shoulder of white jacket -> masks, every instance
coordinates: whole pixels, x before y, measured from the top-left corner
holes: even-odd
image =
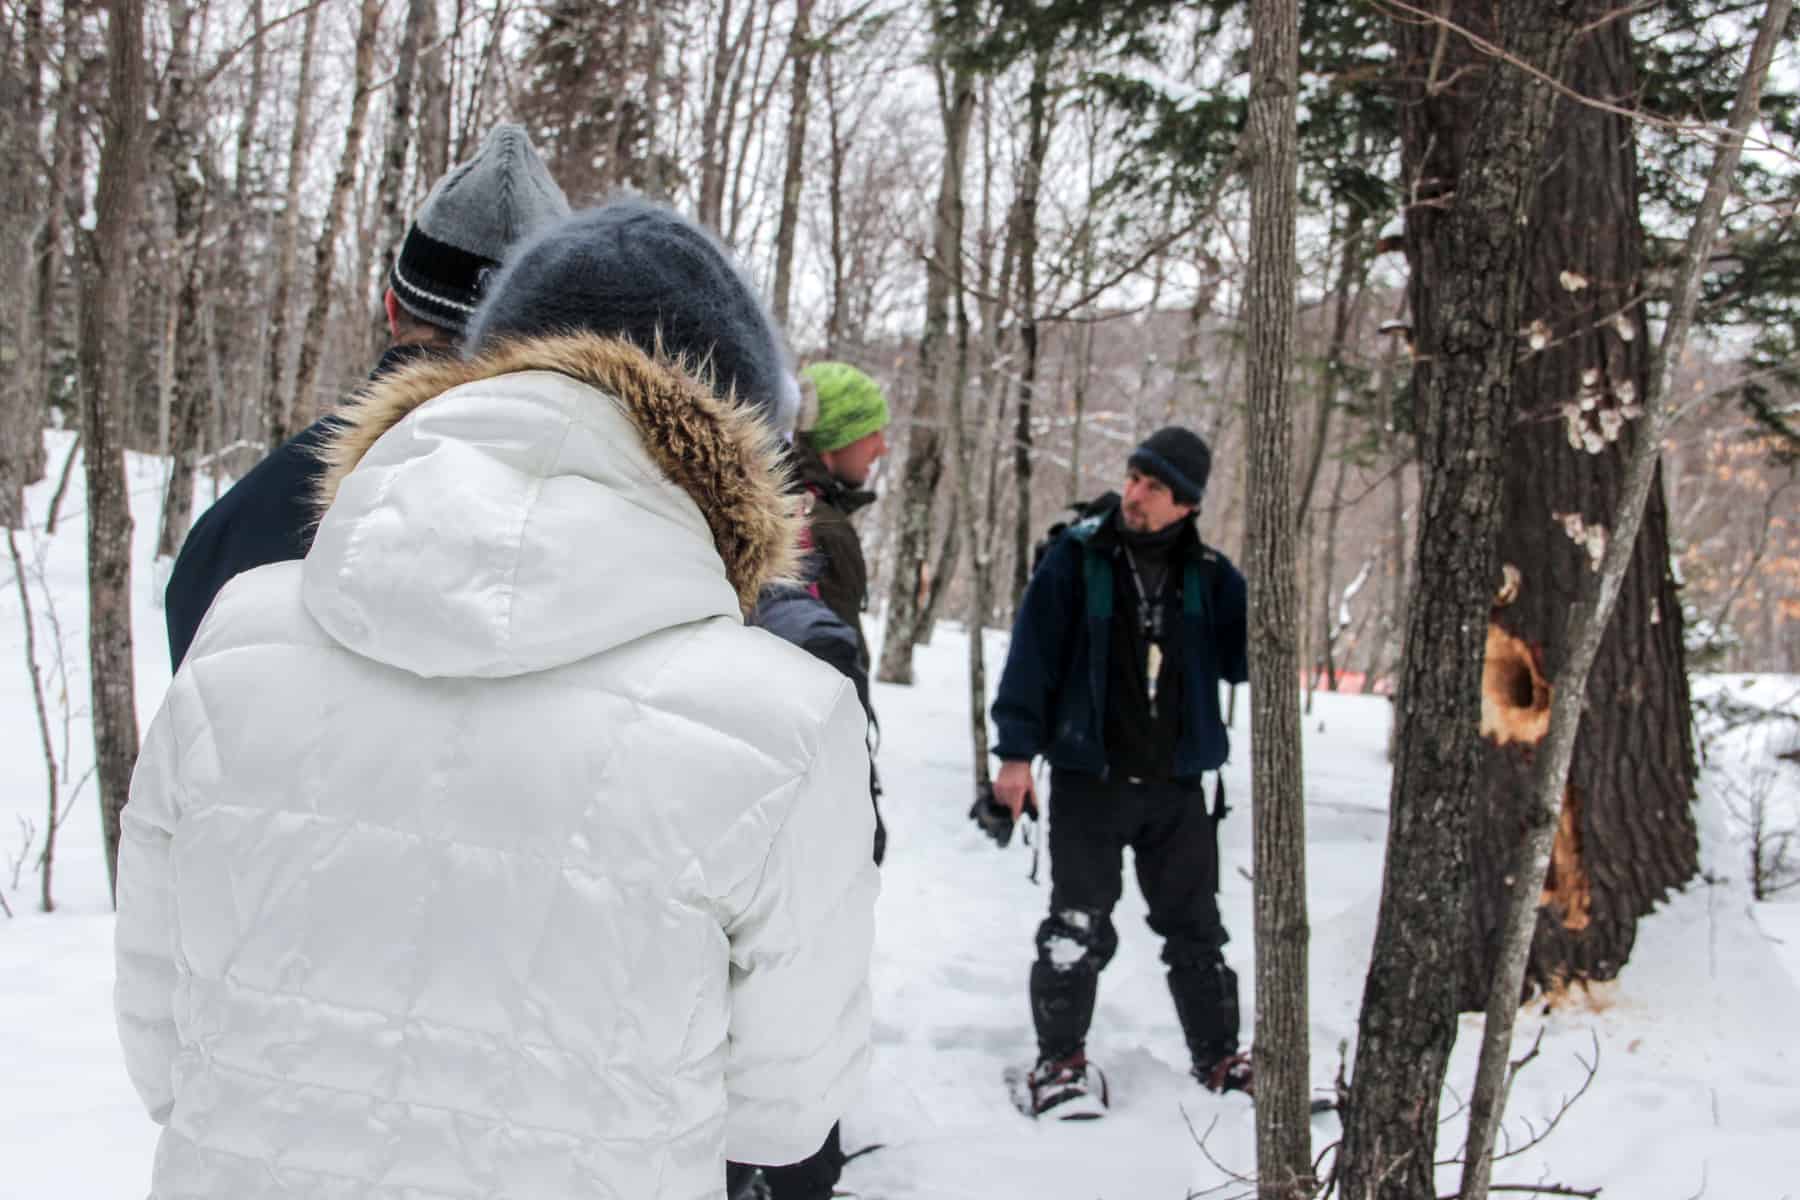
[[[288,645],[325,648],[337,646],[311,617],[302,600],[302,563],[297,560],[264,565],[233,577],[218,594],[207,613],[184,663],[197,663],[220,653],[260,645]]]
[[[727,619],[705,622],[682,645],[666,668],[665,677],[684,687],[705,687],[725,702],[764,714],[769,725],[785,722],[824,724],[847,693],[854,704],[854,689],[842,675],[803,650],[763,630]]]

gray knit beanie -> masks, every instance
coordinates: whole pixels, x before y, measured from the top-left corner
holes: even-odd
[[[636,199],[620,199],[573,214],[517,247],[493,282],[467,330],[465,352],[472,355],[496,340],[583,331],[622,338],[649,354],[674,359],[710,383],[716,394],[753,407],[776,432],[792,430],[800,397],[782,339],[757,296],[725,250],[699,225],[664,207]]]
[[[389,280],[399,304],[421,320],[460,334],[477,308],[486,282],[512,245],[571,211],[561,190],[549,174],[521,126],[504,123],[493,128],[474,157],[450,170],[432,189],[409,230],[394,263]]]

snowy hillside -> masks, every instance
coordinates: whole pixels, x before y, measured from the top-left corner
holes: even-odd
[[[914,689],[877,688],[889,838],[875,972],[876,1052],[869,1092],[845,1121],[845,1147],[883,1146],[849,1165],[843,1186],[869,1200],[1165,1200],[1243,1194],[1221,1168],[1251,1169],[1254,1118],[1243,1096],[1212,1097],[1190,1082],[1154,942],[1133,886],[1116,914],[1121,950],[1104,977],[1090,1053],[1108,1070],[1116,1101],[1109,1119],[1084,1125],[1027,1122],[1010,1108],[999,1077],[1033,1051],[1024,982],[1048,889],[1027,879],[1032,854],[1018,843],[1000,852],[965,819],[970,797],[962,636],[948,627],[921,654]],[[1550,1118],[1599,1060],[1593,1084],[1545,1143],[1500,1165],[1501,1181],[1554,1181],[1630,1200],[1780,1197],[1800,1193],[1800,901],[1752,904],[1721,781],[1729,755],[1754,749],[1722,738],[1703,788],[1702,837],[1707,876],[1646,921],[1624,977],[1571,1008],[1520,1020],[1521,1050],[1543,1033],[1542,1051],[1515,1090],[1509,1130],[1515,1142]],[[9,568],[0,614],[0,880],[17,918],[0,922],[0,1027],[8,1032],[0,1092],[0,1197],[143,1195],[155,1138],[120,1064],[110,1012],[111,932],[93,787],[82,792],[58,841],[55,916],[36,912],[37,882],[22,839],[22,819],[44,829],[45,778],[23,657],[23,623]],[[1388,785],[1386,700],[1322,695],[1306,722],[1314,1081],[1327,1086],[1354,1024],[1378,898]],[[78,779],[89,763],[81,490],[77,473],[54,540],[41,535],[49,484],[30,493],[37,531],[19,542],[52,599],[70,673],[50,697],[57,741],[68,704],[72,772]],[[138,521],[134,582],[140,722],[147,724],[169,676],[150,559],[161,463],[134,457],[129,468]],[[1253,1022],[1247,716],[1240,716],[1228,780],[1238,810],[1223,828],[1223,911],[1236,938],[1226,951],[1245,983],[1245,1022]],[[1450,1078],[1459,1091],[1472,1076],[1479,1019],[1466,1017]],[[1800,691],[1793,680],[1708,680],[1704,689],[1746,689],[1774,701]],[[32,581],[41,665],[54,670],[45,591]],[[1314,1121],[1319,1149],[1337,1136],[1333,1116]],[[61,465],[70,436],[51,434],[51,464]],[[1459,1143],[1460,1120],[1445,1125],[1446,1154]],[[1794,804],[1792,768],[1775,800]],[[997,665],[1005,638],[991,634],[989,649]]]

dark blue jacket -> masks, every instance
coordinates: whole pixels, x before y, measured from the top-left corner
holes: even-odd
[[[801,587],[771,586],[761,593],[749,622],[800,648],[836,670],[852,683],[866,714],[872,716],[868,676],[862,666],[857,632],[836,615],[826,603]]]
[[[305,558],[312,543],[316,515],[313,504],[316,484],[324,469],[318,454],[334,419],[328,414],[276,449],[229,488],[193,525],[176,559],[165,593],[165,614],[173,668],[178,670],[214,598],[233,577],[262,565]],[[370,376],[372,380],[432,351],[421,345],[390,346]]]
[[[1058,768],[1104,777],[1109,769],[1103,734],[1113,602],[1113,572],[1123,548],[1112,525],[1113,507],[1077,522],[1052,545],[1029,582],[1019,610],[992,714],[998,733],[995,754],[1003,760],[1028,760],[1041,754]],[[1174,563],[1181,571],[1181,623],[1178,644],[1181,657],[1183,709],[1173,765],[1176,778],[1193,778],[1226,762],[1229,745],[1219,703],[1219,681],[1239,683],[1247,681],[1247,588],[1242,574],[1221,554],[1203,545],[1191,525],[1176,546]]]

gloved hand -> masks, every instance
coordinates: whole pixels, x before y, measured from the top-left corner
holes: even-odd
[[[1013,810],[997,798],[993,784],[982,783],[977,785],[976,797],[969,814],[979,827],[1001,847],[1009,845],[1015,826]],[[1024,814],[1035,820],[1038,815],[1034,797],[1027,794],[1024,805]]]

